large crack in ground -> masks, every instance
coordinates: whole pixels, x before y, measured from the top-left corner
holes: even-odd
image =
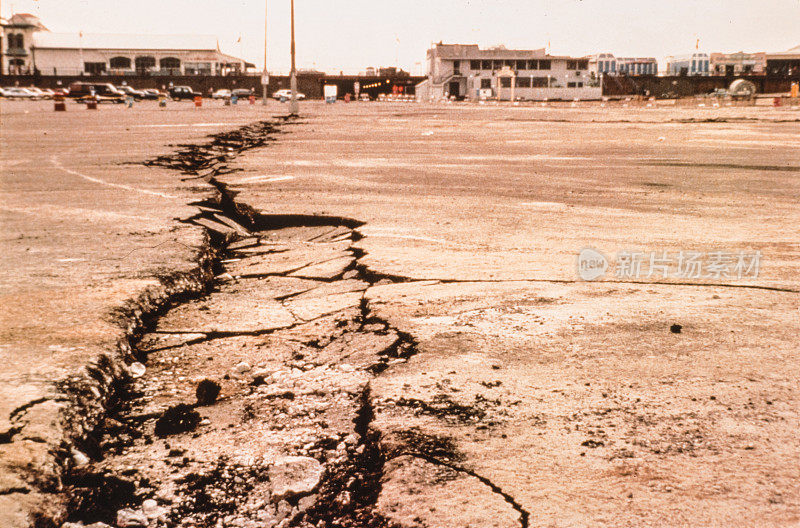
[[[214,196],[195,203],[199,214],[182,220],[204,227],[209,240],[207,269],[214,275],[203,288],[178,297],[152,317],[133,307],[119,315],[133,320],[130,356],[140,361],[118,376],[105,359],[90,371],[93,377],[113,387],[98,428],[75,443],[73,466],[65,479],[71,500],[69,521],[77,523],[103,522],[123,526],[382,527],[399,526],[376,510],[387,461],[412,456],[479,480],[519,513],[519,524],[527,528],[530,514],[509,494],[492,481],[460,463],[455,447],[443,440],[419,434],[399,434],[404,441],[388,450],[372,423],[375,410],[370,388],[373,378],[417,353],[415,340],[372,313],[366,294],[369,287],[405,280],[372,272],[360,261],[364,254],[352,244],[361,237],[357,220],[337,217],[261,214],[240,201],[216,176],[231,172],[226,163],[242,152],[268,144],[279,131],[277,122],[262,122],[213,136],[207,144],[181,145],[176,153],[147,162],[180,171],[186,179],[203,179],[215,188]],[[91,399],[93,392],[77,385],[71,392],[76,400]]]

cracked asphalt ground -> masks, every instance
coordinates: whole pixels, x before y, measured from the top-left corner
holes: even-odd
[[[260,107],[222,108],[220,104],[196,110],[191,104],[171,104],[165,112],[153,104],[142,104],[133,109],[102,105],[98,112],[88,112],[83,105],[69,104],[67,113],[54,113],[52,102],[1,102],[0,138],[0,222],[2,226],[0,347],[0,526],[24,524],[28,511],[55,505],[61,471],[54,452],[64,438],[60,412],[69,404],[57,385],[78,372],[99,354],[115,350],[127,331],[109,315],[127,302],[151,291],[157,298],[165,289],[157,278],[195,269],[203,237],[202,229],[177,223],[173,218],[192,215],[197,209],[186,205],[211,187],[201,182],[180,182],[173,171],[141,167],[142,160],[174,150],[169,144],[198,141],[210,133],[258,119],[264,114]]]
[[[308,104],[306,119],[282,127],[277,142],[233,156],[227,164],[244,172],[217,175],[224,197],[256,209],[237,210],[231,203],[204,203],[204,222],[224,234],[245,225],[258,240],[221,255],[210,294],[172,308],[132,347],[147,369],[83,449],[94,462],[67,472],[74,520],[113,520],[109,506],[136,506],[153,497],[166,509],[163,523],[235,526],[793,526],[799,521],[798,357],[798,169],[797,111],[742,108],[642,109],[590,106],[575,108]],[[612,255],[623,249],[647,251],[760,250],[763,256],[759,278],[696,281],[632,280],[577,281],[576,254],[587,245]],[[199,429],[162,439],[152,433],[158,416],[169,406],[194,403],[196,384],[207,377],[221,383],[219,402],[199,408]],[[180,184],[176,171],[137,167],[135,172],[102,175],[118,191],[144,190],[177,196],[202,179]],[[188,267],[197,254],[161,250],[100,282],[109,286],[131,275],[154,282],[153,259],[171,259],[164,268]],[[16,432],[32,401],[65,405],[35,394],[11,406],[11,446],[37,434]],[[112,344],[109,328],[99,327],[97,348],[73,351],[59,367],[68,372]],[[183,226],[170,218],[196,215],[198,208],[180,209],[198,196],[186,193],[171,207],[150,210],[167,227]],[[139,291],[72,301],[97,317]],[[4,489],[29,497],[21,488],[40,489],[14,469],[2,474],[22,481]],[[172,150],[162,145],[130,156],[138,161]],[[77,271],[53,278],[55,283],[84,280]],[[42,312],[55,322],[66,308],[57,305]],[[48,367],[54,360],[33,356],[25,363]],[[8,267],[21,278],[28,272],[18,263]],[[105,227],[130,233],[130,222]],[[287,467],[301,472],[286,484]],[[33,259],[52,274],[53,264]],[[329,215],[317,223],[304,215]],[[107,497],[91,491],[117,489]]]

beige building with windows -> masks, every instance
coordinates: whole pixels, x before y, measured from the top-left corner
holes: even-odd
[[[452,45],[439,43],[427,52],[428,79],[416,86],[417,98],[421,100],[436,100],[446,98],[474,100],[487,99],[510,100],[549,100],[600,99],[602,90],[597,79],[591,76],[589,70],[589,59],[548,55],[544,49],[532,50],[512,50],[501,47],[482,49],[477,45]]]
[[[764,74],[766,66],[766,53],[746,53],[741,51],[734,53],[710,53],[710,69],[711,75],[725,75],[729,76],[747,74]]]
[[[91,75],[116,74],[187,75],[222,75],[245,72],[250,65],[243,60],[221,52],[216,37],[200,35],[149,35],[53,33],[43,26],[35,16],[26,14],[13,15],[3,26],[4,41],[3,72],[11,74],[28,74],[37,72],[43,75]]]

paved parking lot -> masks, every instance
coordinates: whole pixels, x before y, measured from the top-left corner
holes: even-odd
[[[359,263],[381,281],[364,291],[372,313],[415,340],[416,354],[372,380],[373,426],[386,446],[401,445],[410,430],[450,446],[464,473],[417,457],[396,457],[385,466],[376,511],[406,526],[517,526],[524,511],[532,526],[727,526],[731,524],[793,526],[800,522],[800,476],[798,335],[800,146],[796,133],[800,112],[790,108],[656,108],[589,105],[511,106],[310,103],[303,104],[301,121],[286,126],[275,144],[240,155],[232,165],[243,170],[222,178],[241,194],[236,199],[271,214],[327,214],[360,220]],[[143,167],[138,162],[172,150],[171,144],[201,141],[205,135],[285,112],[281,105],[195,108],[174,102],[164,111],[152,103],[88,111],[73,104],[65,114],[51,112],[51,103],[2,102],[2,217],[3,235],[0,434],[19,428],[21,408],[43,438],[57,429],[52,422],[66,403],[53,398],[55,383],[114,345],[123,331],[108,318],[112,310],[157,284],[156,276],[193,268],[202,233],[175,220],[196,211],[187,204],[209,190],[197,181],[180,182],[177,172]],[[37,463],[39,436],[17,438],[0,446],[5,492],[28,487],[6,470]],[[607,259],[608,271],[595,283],[578,277],[578,253],[591,247]],[[7,512],[23,511],[36,494],[5,494]],[[713,252],[728,255],[722,274],[710,272]],[[701,253],[702,273],[692,276],[684,258]],[[652,255],[669,268],[668,278],[653,268]],[[41,415],[27,411],[33,401],[43,408]],[[623,265],[635,253],[640,267]]]

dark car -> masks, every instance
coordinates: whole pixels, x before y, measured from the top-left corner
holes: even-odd
[[[191,87],[187,86],[174,86],[169,89],[168,93],[171,98],[176,100],[187,99],[193,99],[198,96],[201,96],[202,94],[193,91]]]
[[[130,86],[127,85],[117,86],[117,90],[125,94],[125,95],[133,97],[135,100],[139,101],[145,98],[144,91],[136,90]]]
[[[76,82],[69,85],[68,96],[80,102],[83,102],[94,96],[98,102],[102,102],[123,103],[125,99],[125,94],[116,89],[111,83],[92,83]]]

